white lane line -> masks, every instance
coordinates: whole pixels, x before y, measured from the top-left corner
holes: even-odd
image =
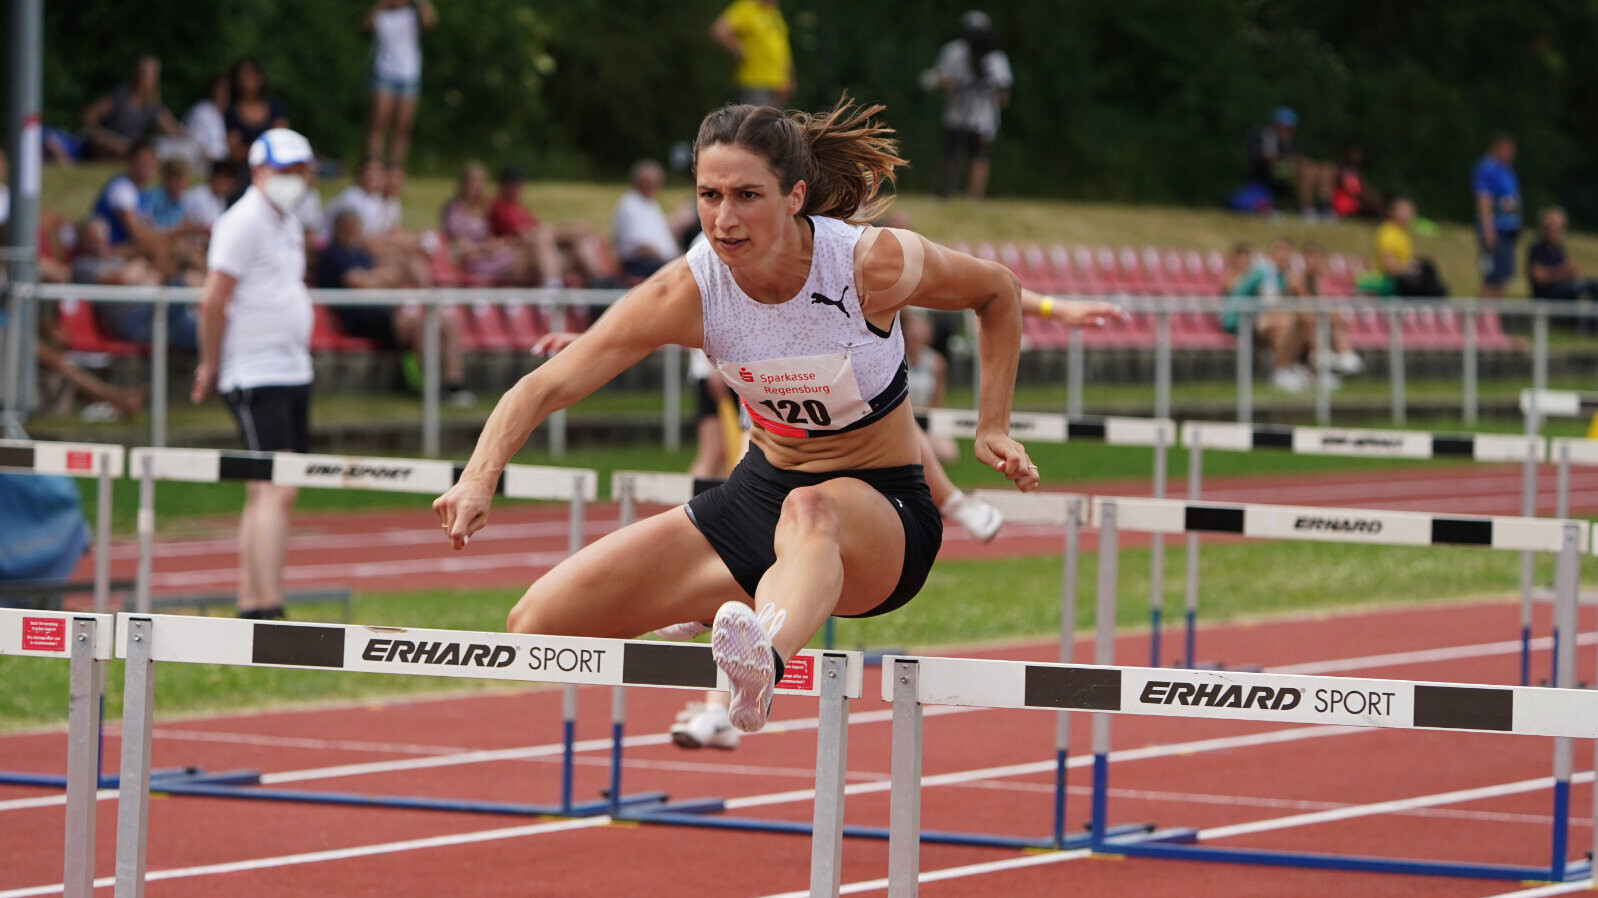
[[[605,826],[612,822],[608,815],[438,836],[329,850],[188,867],[148,871],[145,882],[242,872],[387,854],[532,836]],[[0,892],[0,898],[27,898],[63,893],[63,884],[16,889]],[[102,877],[95,880],[94,887],[98,889],[115,885],[115,877]]]
[[[1554,783],[1553,777],[1539,777],[1518,782],[1439,793],[1420,797],[1382,802],[1219,827],[1199,831],[1198,837],[1201,842],[1257,833],[1397,812],[1417,808],[1476,801],[1551,788]],[[1572,775],[1572,784],[1593,782],[1593,773],[1589,771]]]
[[[1598,880],[1592,879],[1587,879],[1568,883],[1553,884],[1510,892],[1501,893],[1489,898],[1543,898],[1598,889]]]
[[[1267,672],[1279,674],[1314,675],[1378,668],[1448,661],[1518,653],[1522,650],[1519,640],[1506,641],[1439,648],[1297,664],[1269,668]],[[1540,637],[1530,640],[1530,648],[1534,651],[1550,650],[1553,645],[1553,637]],[[1578,634],[1578,645],[1598,644],[1598,633]]]
[[[918,883],[929,883],[1007,870],[1076,860],[1089,857],[1092,853],[1087,849],[1078,849],[1070,851],[1038,853],[1011,859],[974,864],[918,873]],[[888,889],[889,882],[886,878],[842,884],[838,894],[843,895]],[[811,895],[808,889],[769,896],[765,898],[807,898]],[[7,898],[1,893],[0,898]]]
[[[1203,843],[1226,838],[1338,820],[1395,812],[1403,809],[1478,800],[1546,788],[1553,784],[1551,777],[1495,786],[1449,792],[1344,808],[1334,811],[1288,816],[1198,831],[1198,841]],[[1025,855],[1011,859],[925,872],[917,878],[920,883],[975,876],[1027,867],[1046,862],[1065,862],[1089,857],[1091,853],[1086,848],[1072,851]],[[1593,880],[1549,887],[1556,891],[1538,889],[1508,894],[1525,898],[1564,894],[1591,888]],[[845,884],[840,894],[855,894],[886,889],[889,884],[887,878]],[[766,898],[802,898],[808,892],[800,891],[766,896]],[[1590,772],[1574,776],[1571,782],[1591,782],[1594,776]]]

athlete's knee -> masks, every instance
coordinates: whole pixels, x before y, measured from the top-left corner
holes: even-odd
[[[545,627],[540,612],[540,603],[533,600],[531,596],[525,596],[512,607],[507,615],[506,632],[526,634],[544,632]]]
[[[837,502],[820,487],[800,487],[791,491],[784,499],[779,520],[779,529],[787,529],[801,533],[835,538],[839,528]]]

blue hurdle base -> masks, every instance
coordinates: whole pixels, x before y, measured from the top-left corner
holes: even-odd
[[[150,792],[174,795],[353,806],[520,816],[558,817],[591,817],[609,813],[615,807],[628,808],[641,805],[662,804],[666,799],[666,793],[652,792],[623,796],[613,803],[609,798],[594,801],[576,802],[566,806],[485,801],[265,788],[259,786],[259,772],[246,770],[159,779],[152,778]]]
[[[66,788],[66,778],[62,775],[4,771],[0,771],[0,785],[11,785],[44,788]],[[197,768],[188,767],[154,770],[151,774],[152,779],[191,776],[198,772]],[[120,783],[120,776],[111,774],[102,774],[98,779],[98,788],[117,788]]]
[[[621,819],[639,823],[806,835],[814,833],[810,822],[724,816],[725,801],[716,797],[673,802],[628,810],[620,815]],[[1010,835],[923,830],[919,840],[928,843],[1030,850],[1066,850],[1090,847],[1091,835],[1086,833],[1057,840],[1051,837],[1036,838]],[[1194,830],[1157,830],[1147,824],[1129,824],[1111,828],[1110,836],[1138,836],[1153,840],[1192,841]],[[842,831],[844,837],[881,840],[889,839],[889,828],[845,825]]]
[[[1196,844],[1185,845],[1160,843],[1111,836],[1095,847],[1097,852],[1130,857],[1143,857],[1198,861],[1213,861],[1264,866],[1500,880],[1522,882],[1567,882],[1585,879],[1592,875],[1589,862],[1573,862],[1567,865],[1562,878],[1555,878],[1550,868],[1356,856],[1343,856],[1253,849],[1212,847]]]

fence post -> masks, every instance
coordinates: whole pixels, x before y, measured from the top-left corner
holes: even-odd
[[[422,452],[425,457],[437,457],[441,452],[440,423],[440,364],[439,351],[441,340],[440,305],[434,296],[425,304],[423,323],[423,377]]]
[[[1172,365],[1171,329],[1170,312],[1168,306],[1162,305],[1155,311],[1156,338],[1155,347],[1155,393],[1154,416],[1158,418],[1169,418],[1171,413]]]
[[[1084,338],[1081,328],[1071,328],[1068,333],[1067,356],[1067,391],[1066,414],[1073,417],[1083,415],[1083,383],[1085,375]]]
[[[1390,303],[1385,311],[1388,322],[1389,334],[1389,359],[1392,421],[1398,426],[1404,426],[1407,416],[1407,400],[1405,392],[1405,357],[1402,333],[1402,322],[1398,307]]]
[[[894,662],[893,672],[891,787],[890,795],[889,898],[914,898],[918,893],[922,749],[922,707],[918,700],[918,664],[913,660],[899,659]]]
[[[151,607],[154,532],[155,526],[153,457],[147,454],[142,457],[139,488],[139,505],[136,524],[138,537],[138,559],[135,592],[135,608],[140,613],[150,613]]]
[[[1539,305],[1534,312],[1533,359],[1533,388],[1540,391],[1547,389],[1549,360],[1548,355],[1549,317],[1547,311]]]
[[[110,565],[112,506],[111,454],[103,451],[97,455],[98,466],[96,499],[93,609],[95,613],[106,613],[109,604],[110,586]]]
[[[1237,422],[1242,423],[1252,423],[1253,349],[1252,339],[1253,329],[1253,316],[1250,311],[1245,310],[1239,313],[1237,336],[1237,369],[1236,373],[1237,387]]]
[[[669,452],[676,452],[681,446],[682,362],[683,350],[678,344],[669,344],[664,347],[662,358],[664,391],[663,440],[664,449]]]
[[[1465,427],[1470,428],[1476,426],[1478,415],[1478,362],[1479,358],[1478,339],[1479,315],[1474,307],[1464,313],[1462,374],[1463,378],[1462,399],[1462,419]]]
[[[152,327],[150,353],[151,429],[151,445],[164,448],[167,444],[167,409],[169,362],[169,332],[167,316],[167,303],[163,294],[158,292],[152,310]]]
[[[1330,422],[1331,409],[1330,404],[1330,380],[1332,375],[1330,363],[1330,316],[1324,309],[1318,309],[1314,312],[1315,320],[1314,348],[1315,358],[1315,373],[1314,396],[1316,422],[1321,426],[1327,426]]]

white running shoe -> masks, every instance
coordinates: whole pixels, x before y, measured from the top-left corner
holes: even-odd
[[[653,635],[662,639],[674,641],[687,641],[711,630],[709,626],[697,621],[690,621],[664,627],[653,631]]]
[[[1345,375],[1357,375],[1365,371],[1365,362],[1353,349],[1334,355],[1331,366],[1333,371]]]
[[[1311,382],[1307,374],[1299,370],[1297,366],[1278,368],[1273,371],[1271,378],[1271,383],[1274,388],[1283,392],[1294,393],[1302,392],[1308,388]]]
[[[756,732],[765,725],[774,695],[775,667],[771,637],[780,630],[787,613],[769,603],[758,617],[749,606],[737,601],[728,601],[717,611],[712,627],[712,650],[717,666],[727,673],[731,686],[727,714],[733,726],[744,732]]]
[[[698,702],[691,702],[684,710],[678,713],[676,721],[668,731],[675,745],[687,749],[696,749],[704,747],[731,750],[738,746],[741,734],[730,722],[726,707],[719,704]]]
[[[957,492],[944,503],[941,512],[957,521],[981,542],[989,542],[994,538],[1004,523],[1003,515],[991,504],[962,492]]]

